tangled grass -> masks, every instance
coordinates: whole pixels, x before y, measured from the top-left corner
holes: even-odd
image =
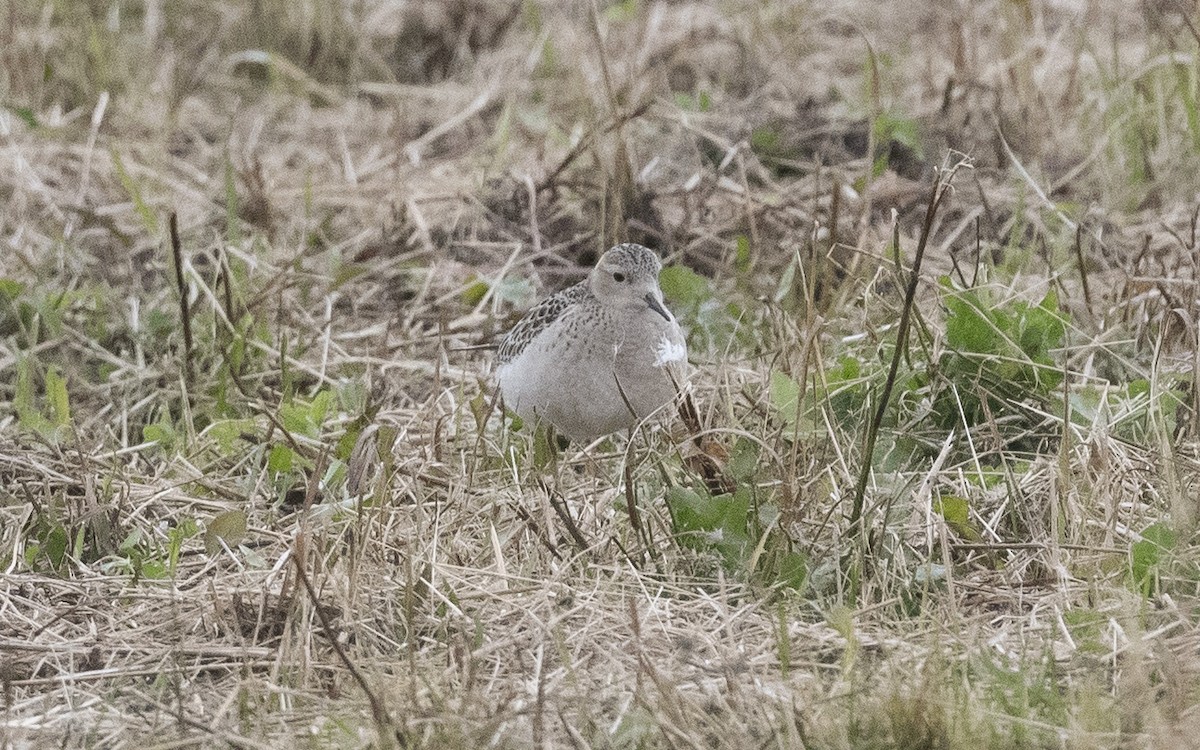
[[[1194,8],[1163,2],[763,3],[337,2],[9,2],[0,35],[0,601],[4,746],[173,747],[191,746],[952,748],[1189,746],[1200,725],[1197,524],[1197,196],[1200,192],[1199,42]],[[697,371],[689,408],[673,426],[559,449],[502,414],[488,381],[488,344],[541,294],[575,281],[610,243],[637,240],[665,253],[664,290],[687,329]]]

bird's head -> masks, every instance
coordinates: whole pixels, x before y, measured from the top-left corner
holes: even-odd
[[[649,309],[669,321],[674,320],[662,301],[663,297],[658,278],[662,267],[661,262],[656,254],[644,246],[628,243],[615,246],[604,253],[590,275],[590,287],[593,294],[603,305],[628,310]]]

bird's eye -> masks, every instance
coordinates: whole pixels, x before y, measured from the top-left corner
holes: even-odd
[[[614,272],[612,277],[616,282],[620,283],[625,281],[626,277],[624,273],[618,272]]]

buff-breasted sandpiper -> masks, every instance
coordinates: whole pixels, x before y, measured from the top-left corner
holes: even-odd
[[[655,252],[636,244],[621,244],[605,252],[587,279],[546,299],[530,310],[510,331],[499,346],[497,376],[504,404],[527,421],[542,420],[572,440],[584,442],[635,426],[648,417],[665,412],[685,384],[688,371],[686,342],[679,324],[664,303],[659,277],[662,266]]]

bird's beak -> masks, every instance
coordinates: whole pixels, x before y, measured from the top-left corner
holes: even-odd
[[[650,309],[659,314],[667,321],[671,321],[670,315],[653,293],[649,293],[644,297]]]

